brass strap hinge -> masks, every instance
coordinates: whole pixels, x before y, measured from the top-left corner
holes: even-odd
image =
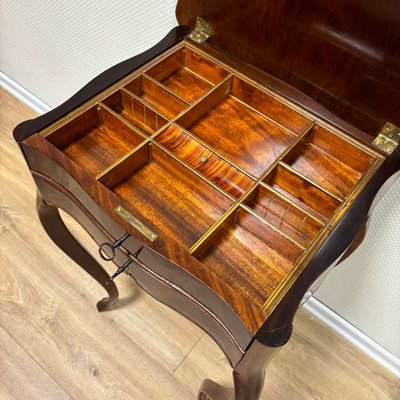
[[[374,145],[388,154],[392,153],[400,143],[400,128],[390,123],[386,123],[378,135],[373,142]]]
[[[200,44],[206,41],[210,36],[212,32],[212,25],[201,17],[197,17],[196,22],[196,26],[195,28],[191,33],[187,35],[188,38],[199,44]]]

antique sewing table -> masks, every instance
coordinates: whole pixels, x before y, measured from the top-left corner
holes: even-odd
[[[385,0],[376,8],[368,1],[206,1],[179,0],[177,10],[179,25],[153,48],[102,73],[70,99],[47,114],[16,126],[14,133],[37,185],[37,209],[42,225],[54,242],[104,287],[109,295],[97,304],[100,311],[111,309],[119,296],[113,278],[126,270],[145,291],[199,325],[218,343],[233,367],[234,389],[225,389],[206,379],[199,392],[199,399],[228,400],[258,400],[263,384],[265,368],[278,349],[290,339],[295,312],[317,279],[340,259],[350,254],[362,239],[369,209],[382,185],[389,186],[400,166],[399,138],[400,110],[399,13],[398,3]],[[59,208],[74,217],[99,244],[99,257],[115,262],[119,268],[111,278],[73,237],[60,219]]]

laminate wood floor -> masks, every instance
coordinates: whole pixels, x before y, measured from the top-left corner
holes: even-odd
[[[198,328],[139,289],[127,275],[120,276],[117,281],[121,294],[121,300],[113,311],[99,314],[94,304],[105,295],[102,289],[49,240],[39,224],[35,211],[35,188],[22,156],[11,135],[12,128],[20,121],[34,117],[35,113],[0,87],[0,399],[41,399],[74,399],[78,400],[117,399],[159,400],[163,399],[194,400],[202,379],[210,377],[225,385],[231,385],[230,368],[222,353],[212,340]],[[304,311],[300,311],[296,319],[293,337],[272,362],[268,370],[262,399],[287,400],[383,400],[400,398],[400,385],[396,378],[329,328]],[[88,235],[73,221],[65,216],[66,223],[84,244],[95,253],[96,249]]]

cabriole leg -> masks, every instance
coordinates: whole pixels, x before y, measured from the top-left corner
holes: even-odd
[[[65,225],[61,217],[57,207],[47,204],[38,193],[37,196],[37,212],[41,223],[47,234],[58,247],[74,261],[79,265],[100,284],[104,287],[108,294],[108,297],[101,300],[96,304],[99,311],[104,311],[109,310],[118,299],[118,291],[114,281],[109,285],[105,285],[110,276],[102,267],[73,236]]]
[[[234,389],[225,388],[208,379],[204,380],[200,389],[198,399],[201,400],[259,400],[264,384],[265,375],[266,369],[269,363],[281,347],[272,347],[266,346],[255,340],[250,347],[241,360],[236,366],[233,371]]]

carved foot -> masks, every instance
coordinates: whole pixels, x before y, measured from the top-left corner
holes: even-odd
[[[74,261],[79,265],[101,285],[107,292],[109,297],[100,300],[97,304],[97,309],[101,312],[111,309],[114,304],[118,299],[118,291],[114,282],[108,285],[106,283],[109,278],[108,274],[102,267],[73,236],[65,225],[60,215],[57,207],[47,204],[38,193],[37,200],[37,210],[40,221],[47,234],[58,247]]]
[[[211,380],[207,379],[203,381],[199,391],[198,400],[234,400],[234,390],[223,387]]]

